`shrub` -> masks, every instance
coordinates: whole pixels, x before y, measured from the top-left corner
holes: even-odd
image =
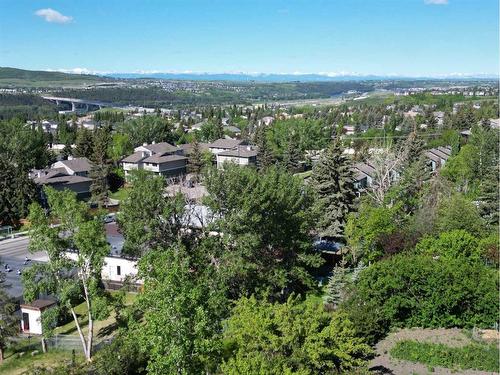
[[[375,264],[362,271],[352,294],[344,306],[356,326],[361,326],[368,330],[368,334],[377,337],[384,334],[390,327],[474,327],[491,327],[497,320],[499,305],[497,296],[498,286],[498,279],[495,271],[479,263],[464,262],[463,259],[436,259],[422,255],[405,255],[401,254]]]
[[[437,366],[454,369],[473,369],[494,372],[499,371],[499,349],[494,345],[489,346],[476,344],[469,345],[464,347],[454,348],[441,344],[429,343],[406,340],[397,343],[391,350],[390,353],[394,358],[422,363],[432,367]]]

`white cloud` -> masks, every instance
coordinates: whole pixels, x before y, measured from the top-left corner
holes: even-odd
[[[70,23],[73,19],[73,17],[64,15],[59,12],[55,10],[50,8],[45,8],[47,9],[40,9],[35,12],[35,15],[42,17],[48,22],[51,23],[56,23],[65,24]]]
[[[430,5],[447,5],[449,3],[448,0],[424,0],[424,3]]]

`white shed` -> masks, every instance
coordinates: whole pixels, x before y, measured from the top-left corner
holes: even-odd
[[[56,305],[56,301],[45,299],[37,299],[30,303],[20,305],[22,318],[21,319],[21,331],[25,333],[42,335],[42,328],[41,315],[43,311]]]

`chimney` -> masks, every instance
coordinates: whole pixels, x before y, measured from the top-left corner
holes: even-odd
[[[155,141],[152,141],[153,146],[155,143]]]
[[[68,155],[68,159],[66,160],[73,160],[74,156],[73,158],[73,155]]]
[[[252,148],[249,144],[247,147],[248,152],[249,151],[253,150],[252,149]]]
[[[144,147],[148,145],[145,141],[143,144]]]

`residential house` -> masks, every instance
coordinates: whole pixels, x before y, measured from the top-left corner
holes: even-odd
[[[430,164],[431,171],[435,171],[440,168],[444,166],[446,162],[451,155],[452,150],[450,145],[445,147],[440,146],[440,147],[430,149],[425,152],[425,155],[429,161],[429,166]]]
[[[88,159],[84,157],[78,158],[74,158],[70,156],[67,160],[58,161],[52,165],[52,169],[56,169],[61,168],[65,170],[67,174],[81,176],[85,177],[89,176],[92,165]]]
[[[243,140],[234,139],[228,138],[221,138],[208,145],[208,149],[214,154],[218,154],[218,153],[227,151],[232,150],[239,146],[243,145],[247,145],[247,142]]]
[[[187,158],[182,149],[165,142],[159,143],[153,143],[151,144],[145,144],[134,149],[134,153],[122,159],[121,164],[127,178],[132,170],[143,169],[154,173],[155,174],[169,177],[178,176],[186,173]]]
[[[92,165],[87,158],[72,158],[56,162],[49,168],[38,170],[33,170],[30,174],[30,176],[39,188],[40,198],[43,202],[45,199],[42,188],[44,186],[50,186],[57,190],[62,190],[67,189],[75,192],[79,199],[84,199],[90,197],[90,188],[92,180],[89,176]]]
[[[256,146],[244,145],[238,145],[233,149],[222,151],[217,153],[216,156],[217,168],[222,168],[225,163],[233,163],[242,166],[247,166],[256,165],[258,152]]]
[[[354,177],[354,186],[358,191],[362,191],[372,186],[375,178],[375,174],[376,172],[374,167],[367,163],[360,162],[354,165],[352,169]]]
[[[437,124],[438,126],[442,126],[444,122],[445,113],[442,111],[437,111],[433,112],[433,113],[435,120],[436,118]]]

